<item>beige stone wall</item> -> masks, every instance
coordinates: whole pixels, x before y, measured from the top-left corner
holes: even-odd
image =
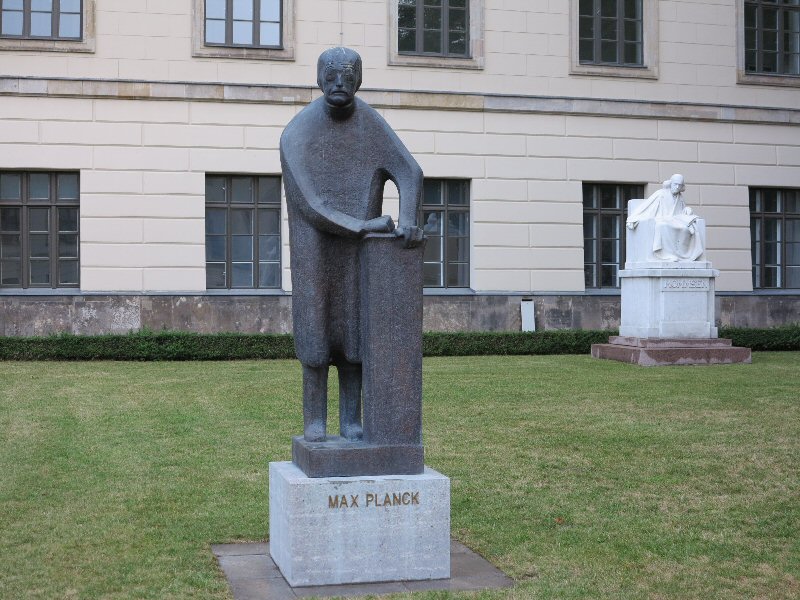
[[[674,172],[682,172],[688,180],[687,200],[708,222],[709,259],[722,271],[717,290],[750,290],[748,186],[800,186],[800,162],[796,126],[548,114],[381,108],[381,112],[416,156],[427,176],[471,179],[471,286],[477,291],[583,291],[583,268],[581,183],[607,181],[649,184],[648,193]],[[78,169],[81,173],[81,279],[83,291],[204,291],[204,178],[206,172],[280,174],[278,147],[280,131],[302,105],[75,98],[0,96],[3,135],[0,139],[0,169]],[[284,267],[288,266],[288,232],[284,212]],[[387,200],[388,211],[396,213],[396,193]],[[285,267],[282,285],[290,290],[290,275]]]
[[[533,95],[593,97],[791,107],[798,106],[798,89],[737,84],[737,7],[743,0],[646,0],[657,17],[654,26],[658,36],[657,79],[603,77],[570,74],[570,0],[481,0],[476,4],[484,6],[484,68],[480,70],[387,66],[391,0],[294,0],[294,61],[203,58],[192,57],[193,2],[189,0],[96,0],[96,49],[94,53],[0,52],[0,71],[3,75],[136,80],[230,82],[257,84],[308,85],[314,82],[316,58],[324,47],[342,44],[356,48],[365,59],[365,87],[379,89],[445,90],[449,91]]]

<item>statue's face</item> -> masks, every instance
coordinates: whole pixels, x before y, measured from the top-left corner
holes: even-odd
[[[338,107],[343,107],[352,103],[359,86],[358,76],[356,71],[352,64],[346,63],[336,62],[325,66],[320,74],[320,85],[328,104]]]
[[[681,193],[685,190],[685,187],[683,178],[672,178],[670,184],[671,193],[674,195]]]

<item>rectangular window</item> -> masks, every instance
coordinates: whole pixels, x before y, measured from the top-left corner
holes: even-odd
[[[282,48],[282,0],[205,0],[205,44],[211,46],[245,47],[252,48]]]
[[[744,4],[744,23],[745,71],[749,73],[785,75],[800,75],[800,0],[747,0]]]
[[[79,286],[79,174],[75,172],[21,172],[1,171],[0,176],[0,288],[66,288]]]
[[[73,40],[80,40],[82,36],[82,23],[83,13],[82,0],[0,0],[0,37],[22,39]]]
[[[643,13],[642,0],[579,0],[579,64],[590,64],[628,66],[643,66]]]
[[[206,175],[206,272],[208,289],[218,289],[281,288],[281,218],[280,214],[281,186],[280,176],[215,175]]]
[[[423,201],[419,216],[419,226],[423,228],[427,240],[424,253],[423,282],[424,287],[453,288],[469,287],[469,258],[470,254],[469,223],[469,180],[460,180],[426,179],[424,183]]]
[[[604,183],[597,184],[583,183],[584,260],[585,288],[619,288],[618,272],[625,264],[625,222],[627,215],[627,204],[629,200],[643,197],[644,186],[639,185]]]
[[[398,53],[403,54],[464,57],[469,56],[469,0],[398,0]]]
[[[753,272],[753,287],[757,289],[773,288],[778,289],[800,289],[800,189],[750,188],[750,195],[752,268]]]

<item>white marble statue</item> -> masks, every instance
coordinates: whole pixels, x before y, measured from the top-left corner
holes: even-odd
[[[697,260],[704,252],[702,236],[698,234],[696,223],[698,216],[685,205],[682,194],[685,189],[684,176],[676,174],[663,183],[663,187],[645,200],[639,202],[626,221],[627,229],[634,230],[641,221],[653,220],[655,224],[652,245],[653,256],[658,260],[672,262]]]

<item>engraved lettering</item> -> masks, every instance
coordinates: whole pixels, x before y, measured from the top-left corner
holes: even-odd
[[[406,505],[410,504],[410,498],[411,494],[408,492],[404,492],[402,495],[402,505]]]
[[[336,496],[330,496],[329,494],[328,501],[328,508],[331,509],[335,508],[339,508],[339,499],[338,495]]]
[[[419,492],[413,492],[411,496],[411,503],[414,504],[419,505]]]
[[[348,503],[347,498],[345,495],[342,495],[340,499],[340,506],[341,508],[345,508],[348,507]]]
[[[663,279],[663,288],[669,290],[684,290],[705,289],[709,289],[709,284],[707,279],[688,279],[683,278],[679,279]]]
[[[351,495],[350,498],[350,506],[353,507],[359,507],[358,500],[358,495]]]
[[[392,505],[395,506],[401,505],[401,495],[393,492],[392,497]]]
[[[371,493],[367,493],[366,496],[366,506],[370,506],[370,503],[375,504],[375,495]]]
[[[385,494],[383,506],[392,506],[392,500],[391,496],[387,493],[388,494]]]

